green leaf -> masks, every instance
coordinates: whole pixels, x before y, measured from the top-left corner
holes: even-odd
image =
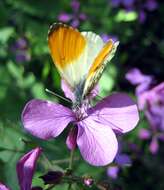
[[[118,22],[123,22],[121,21],[126,22],[131,22],[135,20],[136,20],[138,15],[137,14],[135,11],[132,11],[128,12],[124,10],[120,10],[116,16],[115,17],[115,21]]]
[[[7,66],[8,70],[12,76],[13,77],[17,79],[18,80],[22,80],[22,78],[23,72],[24,72],[22,67],[20,67],[12,62],[11,60],[10,62],[8,62]]]
[[[104,97],[110,93],[115,84],[115,80],[117,73],[116,67],[110,63],[108,67],[103,74],[100,80],[98,85],[99,87],[99,95],[102,97]]]
[[[43,99],[47,99],[48,97],[45,91],[45,87],[42,85],[44,84],[42,84],[38,82],[39,83],[34,84],[31,90],[34,97],[37,98]]]
[[[0,30],[0,41],[3,45],[4,44],[8,41],[11,36],[13,36],[14,30],[14,28],[12,27],[5,27],[1,29]]]

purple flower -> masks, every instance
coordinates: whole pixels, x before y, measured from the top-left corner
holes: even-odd
[[[149,149],[152,154],[156,154],[157,153],[159,148],[158,139],[155,137],[153,137],[149,147]]]
[[[123,142],[119,140],[119,144],[117,154],[114,161],[115,165],[114,166],[112,165],[108,167],[107,171],[107,175],[113,179],[117,179],[117,178],[119,174],[120,169],[123,167],[127,166],[131,166],[132,162],[131,159],[128,154],[123,153],[122,150],[122,146]]]
[[[15,43],[11,46],[11,50],[15,57],[15,59],[17,62],[21,62],[30,61],[31,59],[31,57],[28,51],[28,46],[27,39],[23,37],[21,37],[17,39]]]
[[[111,0],[111,3],[110,3],[112,7],[118,7],[122,5],[122,7],[123,5],[125,9],[128,10],[132,8],[134,6],[135,0]]]
[[[144,10],[142,8],[139,12],[139,21],[140,23],[144,23],[146,19],[147,16]]]
[[[121,0],[112,0],[108,2],[111,2],[111,6],[114,7],[119,7],[121,3]]]
[[[105,34],[101,34],[101,36],[103,40],[105,43],[111,39],[113,40],[113,42],[119,41],[118,40],[118,38],[117,37],[113,35],[109,35],[104,33]]]
[[[4,185],[0,182],[0,190],[11,190],[9,188]]]
[[[133,69],[132,69],[127,73],[125,77],[131,84],[136,85],[137,85],[136,90],[136,95],[138,99],[138,105],[140,110],[144,110],[143,109],[145,105],[145,101],[144,96],[142,96],[144,92],[148,90],[150,88],[151,84],[153,81],[153,77],[149,75],[144,75],[139,69],[135,68]]]
[[[117,179],[120,169],[125,166],[130,166],[132,163],[131,158],[126,154],[120,153],[119,150],[116,156],[115,161],[116,165],[112,166],[114,165],[108,167],[107,170],[107,175],[113,179]]]
[[[27,40],[25,38],[21,37],[22,38],[18,38],[15,44],[15,48],[19,49],[23,49],[22,50],[27,48]]]
[[[76,28],[77,27],[79,26],[80,22],[81,21],[85,21],[87,19],[87,15],[85,13],[81,12],[80,11],[80,2],[77,0],[72,0],[71,2],[72,14],[70,14],[63,12],[59,14],[58,19],[59,21],[67,23],[70,22],[71,25]]]
[[[40,155],[42,151],[41,148],[37,147],[26,154],[18,161],[17,166],[17,174],[20,187],[20,190],[29,190],[34,189],[31,187],[32,183],[32,179],[34,172],[37,160]],[[0,183],[0,190],[10,190],[6,186]]]
[[[163,131],[164,131],[164,114],[163,116],[164,110],[164,82],[162,82],[162,83],[158,85],[150,90],[147,91],[143,93],[141,98],[139,99],[142,99],[142,104],[143,102],[144,107],[146,107],[146,113],[145,113],[147,118],[153,129],[159,129]]]
[[[153,77],[146,75],[142,74],[138,69],[133,69],[126,74],[126,77],[132,84],[137,85],[136,90],[136,94],[137,96],[139,109],[144,111],[146,117],[150,125],[150,129],[140,129],[139,133],[139,137],[142,139],[150,139],[152,138],[150,146],[150,150],[153,154],[157,153],[158,147],[158,141],[156,140],[162,140],[164,139],[160,137],[163,136],[164,126],[164,82],[152,88],[153,82],[154,82]]]
[[[132,163],[131,158],[126,154],[120,153],[116,155],[115,161],[117,164],[118,165],[121,167],[124,166],[130,166]]]
[[[117,179],[119,171],[119,167],[117,166],[109,166],[107,170],[107,175],[113,179]]]
[[[147,17],[148,11],[153,11],[157,9],[158,7],[158,2],[155,0],[146,0],[146,3],[145,1],[129,0],[112,0],[110,1],[109,1],[112,7],[125,7],[123,8],[127,11],[137,11],[139,16],[138,15],[139,21],[140,23],[144,23]]]
[[[139,138],[145,140],[149,139],[151,135],[151,132],[147,129],[142,128],[142,129],[139,130]]]
[[[149,11],[153,11],[158,8],[158,4],[156,0],[147,0],[145,4],[145,8]]]
[[[19,62],[30,61],[31,59],[30,53],[29,55],[27,52],[28,51],[19,51],[18,53],[17,51],[15,58],[17,62]]]
[[[124,5],[126,9],[131,9],[133,6],[135,2],[135,0],[122,0],[122,4]]]
[[[60,13],[58,16],[58,20],[62,22],[66,22],[66,23],[70,21],[72,19],[72,15],[68,14],[64,12]]]
[[[74,11],[77,12],[79,11],[80,6],[80,2],[77,0],[72,0],[71,2],[71,6]]]
[[[36,165],[36,162],[40,155],[42,150],[40,149],[42,148],[36,148],[30,151],[30,152],[26,154],[21,158],[17,164],[16,170],[17,168],[17,174],[19,183],[21,190],[29,190],[31,189],[32,179]]]
[[[72,110],[59,104],[48,101],[35,99],[28,102],[25,107],[22,114],[22,121],[25,129],[33,135],[40,138],[45,140],[50,139],[56,137],[61,134],[63,130],[67,127],[69,123],[73,123],[73,128],[70,132],[67,140],[67,144],[70,149],[74,148],[77,145],[84,159],[89,163],[93,165],[98,166],[106,165],[112,162],[117,152],[118,143],[114,131],[116,130],[125,133],[133,129],[136,125],[139,119],[138,114],[137,108],[134,102],[126,94],[118,93],[107,97],[100,101],[96,106],[92,107],[84,103],[81,107]],[[66,97],[70,97],[70,89],[67,94],[66,85],[63,91],[66,93]]]

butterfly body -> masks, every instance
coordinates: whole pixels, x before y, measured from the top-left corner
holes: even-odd
[[[108,63],[113,57],[118,45],[118,42],[114,43],[111,39],[105,44],[101,38],[101,37],[92,32],[80,32],[76,29],[61,23],[56,23],[58,24],[53,24],[50,28],[48,35],[48,42],[52,58],[61,76],[65,81],[68,85],[74,94],[75,98],[73,103],[80,106],[83,101],[91,92],[94,88],[102,74],[104,69]]]

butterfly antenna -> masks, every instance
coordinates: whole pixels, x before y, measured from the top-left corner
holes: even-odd
[[[45,91],[61,99],[70,103],[73,103],[71,101],[66,98],[65,98],[54,92],[46,88]]]

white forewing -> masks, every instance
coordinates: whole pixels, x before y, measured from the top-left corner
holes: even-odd
[[[102,48],[104,44],[104,43],[100,36],[92,32],[81,32],[81,34],[85,37],[86,41],[86,46],[83,52],[80,57],[76,60],[76,63],[69,64],[64,70],[64,71],[62,74],[64,79],[69,83],[72,88],[75,88],[80,82],[85,81],[85,79],[92,64],[99,52]]]

